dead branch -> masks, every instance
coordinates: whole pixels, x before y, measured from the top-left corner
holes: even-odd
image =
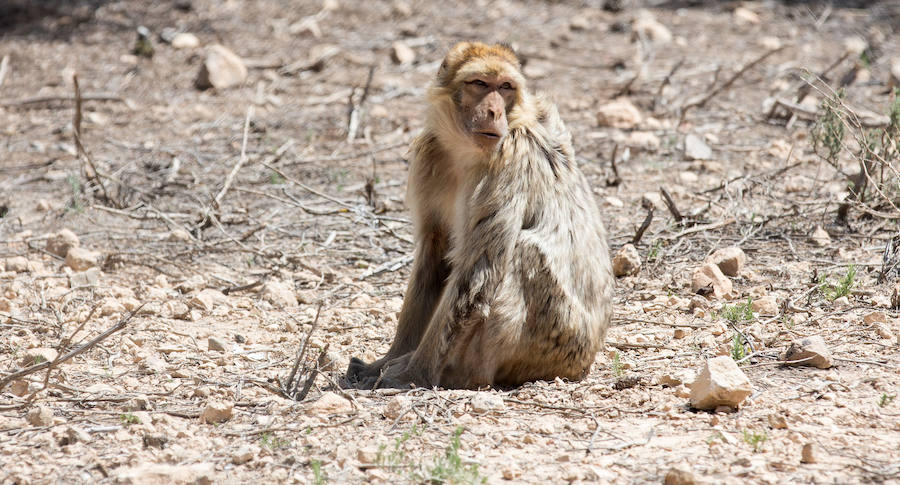
[[[223,198],[233,183],[235,177],[238,172],[247,159],[246,152],[249,128],[250,121],[254,112],[254,108],[252,105],[248,107],[244,123],[242,143],[240,157],[228,175],[221,190],[216,196],[213,201],[216,208],[218,209]]]
[[[37,96],[25,98],[18,100],[6,100],[0,101],[0,106],[5,107],[14,107],[58,101],[75,101],[75,96],[57,95],[48,95],[46,96]],[[129,104],[128,100],[117,95],[104,93],[81,94],[82,101],[114,101]]]
[[[102,191],[104,199],[112,204],[117,208],[122,208],[115,200],[111,198],[91,157],[86,150],[82,143],[81,134],[82,108],[82,97],[80,91],[77,74],[74,74],[72,79],[75,93],[75,110],[73,124],[73,129],[74,139],[79,155],[82,160],[87,162],[90,167],[91,171],[83,169],[83,171],[89,179],[93,179],[98,184]]]
[[[299,377],[295,382],[295,378],[301,362],[306,353],[310,338],[317,326],[323,303],[320,301],[316,311],[316,315],[312,324],[297,355],[290,372],[285,382],[281,383],[281,391],[284,396],[293,400],[296,394]]]
[[[348,132],[346,142],[351,142],[355,139],[361,120],[361,110],[368,96],[373,78],[375,69],[375,65],[371,65],[369,69],[367,79],[358,102],[354,102],[354,97],[356,90],[352,91],[349,97]]]
[[[101,342],[114,333],[124,328],[129,321],[143,308],[144,303],[137,308],[121,319],[116,324],[88,342],[65,354],[56,358],[52,361],[48,361],[33,365],[27,368],[11,374],[1,379],[0,380],[0,391],[9,383],[17,379],[62,363],[88,350]]]
[[[653,204],[648,202],[644,203],[642,200],[642,205],[647,211],[647,215],[642,223],[636,232],[631,242],[634,245],[638,244],[647,228],[649,227],[652,221],[654,214],[654,209]]]
[[[718,222],[693,227],[682,231],[674,235],[664,236],[664,239],[669,240],[675,240],[694,233],[718,229],[736,222],[736,218],[728,218]]]
[[[9,61],[9,55],[5,55],[0,63],[0,88],[3,84],[8,71]]]
[[[676,222],[681,222],[684,217],[680,212],[677,207],[674,201],[669,193],[664,187],[660,187],[660,191],[664,202],[667,208],[673,216]]]

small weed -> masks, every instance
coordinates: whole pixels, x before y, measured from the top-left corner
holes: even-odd
[[[763,431],[753,431],[743,430],[743,440],[748,444],[752,446],[755,452],[760,452],[764,443],[766,442],[768,438],[767,434]]]
[[[282,175],[277,172],[273,171],[272,170],[269,174],[269,183],[273,185],[280,185],[285,183],[285,179]]]
[[[717,441],[724,441],[722,433],[720,431],[716,431],[709,436],[705,440],[708,445],[710,445]]]
[[[786,329],[791,330],[794,328],[795,323],[793,317],[789,316],[785,314],[781,316],[780,321],[781,323]]]
[[[408,431],[404,432],[401,436],[397,437],[390,452],[386,454],[387,445],[380,445],[377,457],[377,462],[381,465],[389,468],[405,466],[409,461],[403,448],[404,444],[414,436],[421,434],[421,430],[415,425]]]
[[[650,250],[647,257],[648,262],[655,261],[659,256],[660,251],[662,246],[662,241],[658,239],[654,241],[653,245]]]
[[[895,395],[888,395],[887,393],[883,393],[880,398],[878,402],[879,407],[883,408],[891,404],[895,398],[897,396]]]
[[[840,114],[840,108],[844,94],[841,90],[835,98],[827,98],[820,105],[823,114],[815,123],[811,132],[811,136],[816,154],[831,164],[836,165],[840,153],[843,147],[843,140],[845,135],[843,119]]]
[[[743,341],[743,337],[739,334],[735,333],[732,338],[731,355],[734,361],[738,361],[746,357],[747,353],[746,348]]]
[[[486,477],[482,477],[478,471],[478,464],[474,463],[464,464],[459,454],[460,442],[460,437],[463,431],[463,427],[457,427],[451,440],[443,455],[436,458],[432,466],[428,471],[427,476],[423,482],[428,483],[473,484],[480,484],[486,482]]]
[[[267,432],[261,434],[259,440],[260,446],[272,450],[283,448],[288,446],[290,442],[287,440],[276,436]]]
[[[69,209],[78,212],[83,212],[83,207],[81,201],[82,187],[80,182],[77,176],[73,175],[68,175],[67,180],[71,188],[72,192],[71,206],[70,204]]]
[[[124,425],[141,424],[139,417],[131,413],[124,413],[119,416]]]
[[[849,295],[854,283],[856,272],[856,267],[852,264],[848,266],[847,272],[841,278],[836,286],[829,283],[828,284],[826,275],[821,275],[819,282],[819,288],[823,296],[829,301],[833,301],[844,296]]]
[[[624,367],[621,362],[620,357],[618,352],[614,352],[612,359],[612,368],[613,372],[616,377],[620,377],[624,375]]]
[[[749,296],[746,303],[731,305],[724,305],[718,313],[718,317],[727,320],[733,324],[737,324],[743,321],[752,321],[754,317],[752,309],[752,298]]]
[[[319,460],[310,460],[310,466],[313,472],[314,478],[314,483],[317,485],[322,485],[327,483],[327,477],[324,473],[321,468],[322,464]]]

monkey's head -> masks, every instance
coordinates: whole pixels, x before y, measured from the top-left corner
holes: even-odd
[[[462,141],[483,154],[492,152],[509,131],[511,118],[515,115],[514,110],[521,105],[525,90],[525,81],[520,71],[520,62],[511,48],[501,44],[491,46],[475,42],[461,42],[452,48],[442,63],[429,96],[431,103],[441,118],[441,131],[451,131],[455,134],[452,146],[459,147]]]

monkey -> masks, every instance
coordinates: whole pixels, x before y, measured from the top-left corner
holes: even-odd
[[[352,357],[344,381],[348,387],[430,387],[453,388],[514,387],[530,381],[563,378],[575,381],[585,377],[604,343],[612,312],[614,284],[604,225],[588,182],[576,164],[571,138],[554,105],[543,95],[528,91],[520,60],[508,45],[461,42],[449,50],[427,92],[428,105],[424,128],[410,145],[407,201],[414,224],[415,249],[410,278],[392,344],[385,356],[369,364]]]

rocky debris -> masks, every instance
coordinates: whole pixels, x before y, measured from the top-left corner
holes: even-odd
[[[294,290],[293,285],[284,282],[276,281],[269,281],[263,286],[262,293],[262,298],[276,307],[296,307],[298,303]]]
[[[315,16],[309,16],[301,19],[289,26],[288,30],[290,34],[301,36],[310,36],[314,38],[320,38],[322,35],[322,30]]]
[[[774,429],[788,429],[788,424],[786,418],[783,414],[775,412],[767,416],[768,425]]]
[[[166,434],[158,433],[147,433],[143,435],[142,440],[144,447],[150,448],[154,448],[163,449],[168,444],[169,440],[168,436]]]
[[[787,365],[798,365],[811,366],[823,369],[832,367],[833,363],[833,359],[825,341],[822,336],[816,335],[793,341],[783,356],[784,362],[793,362]]]
[[[618,99],[600,106],[597,113],[597,119],[600,126],[624,129],[630,129],[640,124],[642,120],[642,116],[639,110],[628,99]]]
[[[121,314],[125,312],[126,310],[125,306],[118,300],[115,298],[107,298],[102,301],[99,311],[101,316],[107,316]]]
[[[49,236],[46,243],[45,250],[60,257],[65,257],[71,248],[80,246],[79,238],[73,232],[68,229],[64,229]]]
[[[619,277],[633,275],[637,274],[640,270],[642,263],[637,250],[633,244],[626,244],[617,252],[612,261],[614,276]]]
[[[658,136],[651,132],[636,131],[630,133],[624,142],[627,146],[643,150],[654,151],[660,147],[661,142]]]
[[[226,352],[226,345],[223,341],[216,337],[210,336],[208,339],[208,350],[211,351]]]
[[[579,14],[571,18],[569,22],[569,29],[573,31],[585,31],[591,28],[591,23],[589,19],[584,15]]]
[[[191,33],[178,33],[173,36],[171,40],[171,44],[173,48],[178,49],[187,49],[199,47],[200,43],[199,38],[195,35]]]
[[[69,284],[70,288],[89,287],[97,286],[99,282],[99,278],[101,273],[100,269],[96,267],[93,267],[81,272],[75,272],[69,275]]]
[[[374,447],[364,447],[357,450],[357,460],[362,464],[373,464],[377,462],[380,453],[378,448]]]
[[[51,426],[54,421],[53,413],[49,407],[42,405],[38,405],[29,410],[26,415],[26,420],[28,424],[38,427],[42,427]]]
[[[63,446],[76,443],[88,443],[92,440],[91,436],[87,431],[77,426],[67,426],[64,431],[64,436],[60,444]]]
[[[401,395],[391,397],[382,413],[385,418],[392,420],[396,420],[400,418],[411,409],[411,404],[409,398]]]
[[[230,420],[233,416],[233,403],[215,400],[208,401],[199,418],[201,423],[214,424]]]
[[[5,271],[19,273],[31,272],[37,269],[36,264],[31,262],[26,258],[21,256],[17,256],[15,257],[7,258],[4,262]]]
[[[84,271],[94,267],[98,266],[100,255],[99,253],[80,247],[72,247],[67,253],[65,259],[65,264],[75,271]]]
[[[691,288],[693,293],[707,293],[711,291],[718,298],[722,298],[731,293],[733,289],[732,281],[726,277],[716,264],[707,263],[694,270],[691,280]]]
[[[811,239],[817,246],[822,247],[829,247],[832,243],[831,237],[821,226],[817,226],[812,235],[811,234]]]
[[[395,64],[402,65],[411,65],[415,60],[416,56],[415,51],[406,44],[398,41],[392,44],[391,49],[391,59]]]
[[[490,392],[478,392],[470,399],[470,404],[473,412],[481,414],[490,413],[498,413],[503,411],[506,407],[502,397],[498,394]]]
[[[808,442],[803,445],[801,452],[801,463],[808,464],[813,464],[818,462],[818,448],[813,442]]]
[[[632,24],[632,30],[634,37],[647,39],[656,44],[665,44],[672,41],[672,33],[667,27],[655,19],[655,17],[649,11],[641,10],[637,14],[635,19]]]
[[[881,323],[887,323],[887,316],[884,312],[878,311],[867,313],[863,318],[864,323],[868,324]]]
[[[258,455],[261,450],[258,446],[252,445],[245,445],[242,446],[232,454],[232,462],[236,465],[241,465],[247,463],[252,460]]]
[[[191,320],[191,312],[189,307],[183,301],[177,300],[171,300],[164,303],[161,312],[162,316],[169,318],[183,320]]]
[[[23,397],[29,393],[29,381],[22,379],[18,379],[11,382],[8,387],[7,390],[14,395],[18,397]]]
[[[214,463],[198,463],[187,465],[174,465],[154,463],[146,463],[122,469],[115,476],[115,483],[123,485],[207,485],[215,483]]]
[[[344,414],[352,412],[354,408],[351,402],[347,399],[333,392],[325,392],[318,399],[307,406],[307,412],[311,414]]]
[[[664,485],[695,485],[699,483],[694,474],[687,466],[682,465],[671,468],[666,474],[664,480]]]
[[[688,160],[708,160],[712,159],[712,150],[701,137],[693,134],[686,134],[684,141],[684,158]]]
[[[778,314],[779,310],[778,302],[774,296],[764,296],[751,301],[751,310],[761,315],[773,316]]]
[[[731,408],[737,408],[753,391],[752,385],[746,376],[731,357],[725,356],[719,356],[708,360],[698,374],[691,386],[690,402],[693,407],[698,409],[709,410],[715,409],[720,406],[727,406]]]
[[[744,7],[739,7],[734,10],[733,15],[735,23],[738,25],[759,24],[760,20],[759,15],[755,12],[751,10]]]
[[[225,89],[242,84],[246,80],[248,72],[241,58],[229,49],[219,44],[208,46],[206,55],[195,82],[196,87],[200,89],[214,88],[219,89]]]
[[[681,339],[687,336],[687,331],[683,328],[675,328],[673,331],[673,338],[677,339]]]
[[[746,255],[741,248],[734,246],[720,249],[718,249],[706,258],[705,262],[716,264],[725,276],[735,277],[739,276],[745,264],[747,259]]]
[[[206,287],[207,283],[206,279],[200,275],[194,275],[190,277],[179,283],[175,286],[175,290],[179,291],[181,293],[186,294],[201,290]]]
[[[868,47],[867,41],[863,38],[859,36],[852,36],[844,39],[844,44],[845,52],[852,55],[859,55],[863,53]]]
[[[217,290],[208,288],[200,291],[189,301],[190,306],[207,311],[212,311],[216,305],[224,302],[228,299],[223,293]]]
[[[59,355],[57,350],[47,347],[41,347],[37,348],[33,348],[25,350],[19,363],[20,367],[27,367],[45,362],[50,362],[56,359]]]

